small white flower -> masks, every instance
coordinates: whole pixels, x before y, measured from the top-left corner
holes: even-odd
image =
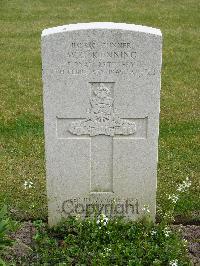
[[[109,252],[112,250],[109,248],[105,248],[104,251]]]
[[[179,185],[177,189],[177,191],[182,192],[186,191],[188,187],[189,188],[191,186],[191,182],[188,177],[187,177],[185,181],[181,182],[183,183]]]
[[[176,203],[177,202],[179,198],[178,195],[172,194],[174,195],[169,195],[168,199],[171,199],[173,203]]]
[[[98,218],[96,222],[98,224],[103,224],[104,226],[107,225],[109,218],[108,220],[108,216],[107,218],[104,214],[101,214]]]
[[[163,231],[165,236],[165,237],[169,237],[169,236],[171,232],[172,231],[167,228],[169,227],[165,227]]]
[[[177,189],[178,190],[176,191],[183,192],[184,188],[182,184],[180,184]]]
[[[185,239],[183,239],[183,245],[186,246],[188,245],[188,241]]]
[[[105,225],[107,225],[108,221],[108,218],[106,218],[108,217],[104,218],[103,223]]]
[[[158,233],[154,230],[152,230],[151,233],[152,236],[156,235]]]
[[[25,189],[30,188],[34,187],[33,186],[33,182],[29,180],[24,182],[24,187]]]
[[[172,266],[178,266],[178,260],[176,259],[174,260],[169,262],[169,265]]]
[[[77,214],[75,217],[76,220],[80,220],[81,216],[80,214]]]
[[[142,211],[146,213],[150,213],[149,206],[145,205],[144,206],[142,209]]]

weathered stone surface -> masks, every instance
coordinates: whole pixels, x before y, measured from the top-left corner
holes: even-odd
[[[142,208],[147,204],[154,218],[155,213],[156,181],[159,121],[160,82],[161,58],[161,34],[160,30],[147,27],[133,25],[112,23],[89,23],[85,24],[68,25],[44,30],[42,34],[42,53],[44,102],[46,164],[47,186],[49,210],[49,221],[51,225],[56,223],[62,217],[79,214],[84,217],[95,212],[102,212],[109,216],[121,215],[135,219],[142,215]]]

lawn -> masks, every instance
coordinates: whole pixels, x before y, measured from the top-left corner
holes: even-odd
[[[200,205],[199,190],[200,185],[198,144],[199,140],[198,130],[200,122],[199,115],[200,108],[199,103],[199,52],[200,2],[196,0],[143,0],[104,0],[100,1],[94,0],[60,0],[56,1],[50,0],[0,0],[0,42],[1,46],[0,53],[0,74],[1,78],[0,85],[1,98],[0,105],[0,174],[0,203],[5,202],[9,207],[14,216],[23,219],[37,218],[46,219],[47,215],[47,209],[45,183],[42,93],[41,66],[41,50],[40,37],[43,29],[65,24],[81,22],[107,21],[131,23],[160,28],[163,34],[163,58],[159,149],[158,180],[157,205],[164,208],[170,194],[174,193],[176,186],[188,177],[192,183],[189,192],[185,193],[175,210],[177,216],[182,219],[197,220]]]

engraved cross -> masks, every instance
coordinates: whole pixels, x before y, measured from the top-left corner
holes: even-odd
[[[90,108],[87,113],[87,117],[82,119],[77,119],[57,118],[57,125],[58,137],[64,137],[66,134],[66,129],[69,134],[80,136],[86,136],[90,138],[91,177],[90,178],[90,192],[114,192],[113,189],[113,138],[146,138],[147,128],[147,118],[137,118],[121,119],[114,111],[114,99],[112,98],[111,91],[106,83],[99,83],[96,88],[92,90],[92,94],[90,100]]]

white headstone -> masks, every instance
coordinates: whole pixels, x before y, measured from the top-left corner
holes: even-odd
[[[69,25],[43,30],[42,35],[42,58],[43,72],[46,167],[49,216],[49,222],[52,226],[62,218],[71,215],[79,215],[83,216],[104,213],[109,217],[120,216],[135,219],[141,216],[144,205],[148,205],[153,218],[155,216],[156,200],[156,179],[158,152],[160,82],[162,39],[160,30],[148,27],[127,24],[109,23],[88,23],[82,24]]]

